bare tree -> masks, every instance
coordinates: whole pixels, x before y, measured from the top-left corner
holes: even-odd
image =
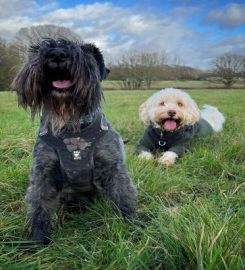
[[[171,68],[174,81],[175,80],[181,80],[183,70],[182,67],[183,66],[183,62],[180,56],[176,55],[175,54],[172,58],[171,64]]]
[[[133,89],[142,88],[144,87],[149,89],[156,73],[157,69],[165,63],[166,59],[166,53],[146,52],[139,53],[133,52],[123,55],[122,59],[118,63],[117,68],[123,83],[124,88]]]
[[[235,54],[229,53],[227,53],[223,55],[219,57],[218,57],[211,62],[211,65],[212,73],[222,79],[222,81],[227,88],[230,88],[234,83],[237,77],[241,74],[243,66],[243,56],[242,56]]]
[[[245,56],[243,56],[242,59],[242,74],[241,74],[243,79],[245,79]]]

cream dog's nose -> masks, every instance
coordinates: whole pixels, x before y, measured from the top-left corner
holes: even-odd
[[[169,112],[168,110],[168,114],[170,117],[174,117],[176,115],[176,111],[172,110],[170,110]]]

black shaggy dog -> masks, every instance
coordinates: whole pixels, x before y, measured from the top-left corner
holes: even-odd
[[[38,113],[42,114],[39,132],[33,154],[33,162],[30,175],[30,184],[25,199],[27,206],[31,227],[30,239],[43,244],[49,243],[50,239],[52,214],[61,202],[71,201],[86,197],[90,197],[97,193],[105,194],[121,212],[125,218],[135,217],[136,207],[136,191],[124,163],[125,156],[123,142],[120,136],[111,126],[104,117],[101,111],[101,103],[103,96],[102,90],[100,85],[101,81],[107,77],[109,70],[105,67],[103,57],[99,49],[92,44],[84,44],[64,39],[44,39],[40,43],[30,47],[27,60],[12,83],[12,87],[18,95],[18,103],[25,108],[30,107],[33,117]]]

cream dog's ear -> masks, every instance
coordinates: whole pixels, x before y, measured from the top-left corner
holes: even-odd
[[[139,110],[139,117],[145,125],[149,125],[150,121],[148,111],[148,100],[146,101],[142,104],[140,105]]]
[[[190,100],[192,101],[189,107],[188,112],[187,120],[188,124],[194,124],[199,120],[201,116],[201,112],[196,103],[194,100]]]

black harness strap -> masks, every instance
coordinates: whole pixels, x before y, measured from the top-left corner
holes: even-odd
[[[178,141],[183,139],[185,137],[185,133],[189,133],[193,132],[193,126],[189,125],[190,126],[185,126],[184,128],[173,133],[165,133],[164,131],[154,128],[153,127],[150,131],[150,136],[153,140],[153,142],[155,146],[154,148],[156,149],[160,149],[162,151],[166,151]]]

